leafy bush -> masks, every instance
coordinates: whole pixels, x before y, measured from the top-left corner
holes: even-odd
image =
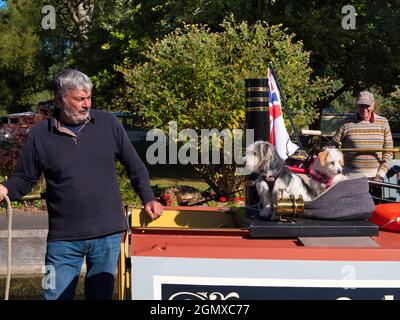
[[[29,129],[36,123],[44,119],[44,116],[40,114],[36,114],[32,116],[22,116],[18,118],[18,123],[14,124],[6,124],[2,125],[0,129],[3,131],[8,132],[11,136],[7,141],[3,141],[0,145],[0,175],[7,176],[9,177],[15,169],[15,166],[27,137]]]
[[[126,174],[125,168],[124,167],[120,162],[116,162],[116,166],[118,174],[118,183],[119,185],[122,198],[122,203],[129,206],[140,207],[141,205],[141,201],[137,194],[134,191],[131,186],[130,181]]]
[[[287,34],[285,29],[280,26],[270,26],[261,21],[250,27],[245,21],[237,25],[231,17],[221,24],[223,31],[219,33],[213,33],[206,26],[194,25],[185,25],[183,29],[178,29],[150,46],[145,54],[147,61],[132,68],[121,67],[128,83],[127,98],[136,111],[142,112],[151,126],[167,130],[168,121],[176,121],[179,129],[190,128],[198,131],[202,129],[244,129],[245,123],[244,79],[251,78],[267,77],[268,63],[272,62],[275,66],[290,109],[294,115],[295,123],[301,128],[310,123],[317,115],[313,108],[313,103],[320,97],[326,95],[332,83],[327,79],[312,79],[312,70],[309,66],[309,52],[304,51],[302,42],[294,42],[294,35]],[[243,177],[235,177],[235,167],[231,165],[194,165],[194,167],[212,188],[219,192],[226,194],[238,189]]]

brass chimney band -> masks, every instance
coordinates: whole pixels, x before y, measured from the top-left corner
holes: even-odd
[[[247,86],[246,91],[251,92],[268,92],[268,89],[265,87],[248,87]]]
[[[246,102],[263,102],[268,103],[269,101],[268,97],[248,97],[247,99],[246,97]]]
[[[269,108],[268,107],[264,107],[260,106],[262,107],[253,107],[246,110],[248,112],[254,112],[265,111],[269,111]]]

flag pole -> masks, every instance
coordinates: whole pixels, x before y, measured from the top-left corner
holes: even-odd
[[[293,119],[292,115],[287,105],[285,98],[281,89],[279,80],[271,63],[269,63],[268,67],[270,68],[273,76],[276,82],[276,84],[282,100],[282,102],[288,115],[292,128],[296,136],[298,145],[301,150],[305,150],[304,149],[300,140],[299,134],[295,125]]]

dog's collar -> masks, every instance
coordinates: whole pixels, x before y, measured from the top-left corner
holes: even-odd
[[[331,186],[333,181],[333,177],[330,177],[318,171],[317,170],[315,174],[312,173],[310,174],[311,178],[321,183],[324,183],[325,185],[325,189],[327,189]]]
[[[325,189],[328,189],[332,184],[334,177],[329,177],[328,175],[324,174],[317,170],[315,172],[315,174],[314,174],[312,169],[314,165],[315,158],[312,158],[311,163],[310,161],[309,173],[310,177],[320,183],[324,183],[325,185]]]
[[[280,168],[273,174],[268,176],[265,174],[262,175],[263,180],[268,183],[269,182],[275,182],[282,174],[285,169],[285,166],[282,164]]]

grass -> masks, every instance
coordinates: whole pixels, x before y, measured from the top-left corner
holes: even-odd
[[[12,275],[10,287],[10,300],[43,300],[43,291],[42,284],[43,274],[27,274],[25,275]],[[76,288],[74,300],[84,300],[84,274],[81,274],[79,278],[78,283]],[[0,275],[0,300],[4,300],[5,284],[6,279],[4,275]],[[116,281],[114,288],[113,300],[117,300],[118,296],[117,287],[118,283]]]
[[[154,178],[156,179],[151,179],[151,186],[158,186],[158,188],[163,189],[174,186],[189,186],[195,188],[200,192],[202,192],[206,191],[209,187],[207,183],[203,181],[199,180],[178,179],[160,178]]]

